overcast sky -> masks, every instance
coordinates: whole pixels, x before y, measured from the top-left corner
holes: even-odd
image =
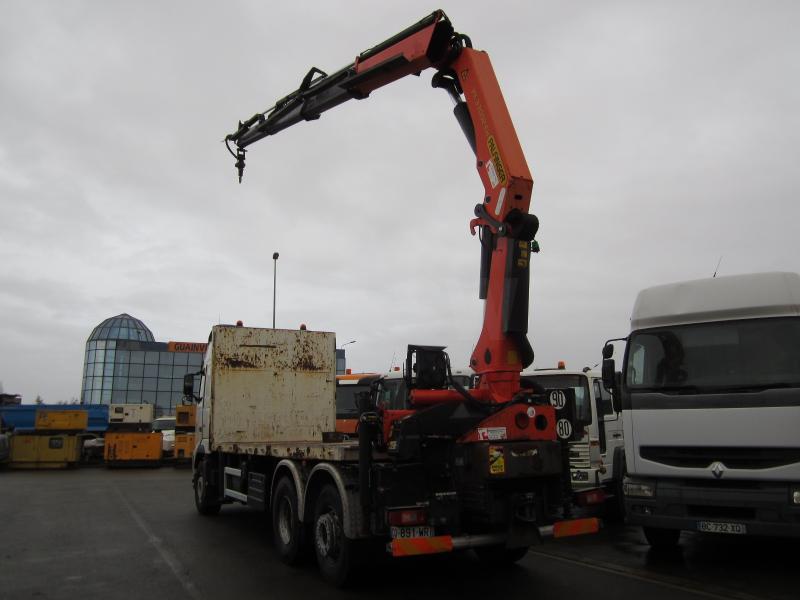
[[[273,252],[278,250],[277,325],[335,331],[354,369],[384,371],[403,359],[407,343],[447,344],[454,367],[465,365],[482,326],[482,302],[477,298],[479,242],[469,235],[468,222],[484,191],[446,93],[430,88],[431,71],[399,82],[251,146],[242,186],[221,140],[242,121],[296,88],[311,66],[331,71],[350,63],[356,54],[409,26],[439,6],[493,63],[535,181],[531,211],[539,216],[541,252],[533,262],[529,332],[539,368],[563,359],[574,368],[597,364],[604,339],[626,334],[636,292],[645,286],[712,275],[720,258],[720,275],[767,270],[800,271],[797,249],[800,128],[800,10],[797,2],[530,2],[264,2],[3,1],[0,9],[0,378],[5,392],[54,402],[79,396],[85,341],[95,324],[124,311],[146,322],[158,341],[204,341],[216,322],[271,326]]]

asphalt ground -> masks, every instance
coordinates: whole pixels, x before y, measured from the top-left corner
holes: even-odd
[[[800,576],[796,567],[800,540],[762,539],[684,533],[680,549],[663,555],[650,550],[637,527],[608,526],[598,535],[555,541],[534,548],[517,566],[493,570],[481,564],[471,553],[397,560],[378,559],[366,566],[351,589],[334,590],[320,578],[313,560],[298,568],[281,564],[272,545],[270,525],[266,516],[239,505],[225,506],[217,517],[201,517],[194,511],[190,470],[167,467],[157,469],[111,470],[100,468],[65,471],[0,471],[0,599],[35,598],[125,599],[374,598],[510,598],[673,599],[732,598],[742,600],[764,598],[784,600],[800,598]]]

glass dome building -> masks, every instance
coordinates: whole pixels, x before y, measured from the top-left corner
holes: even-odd
[[[124,313],[105,320],[94,328],[86,342],[81,398],[81,404],[133,404],[146,403],[155,405],[155,416],[174,414],[174,407],[182,402],[183,377],[186,373],[199,371],[207,344],[179,342],[156,342],[150,329],[140,320]]]

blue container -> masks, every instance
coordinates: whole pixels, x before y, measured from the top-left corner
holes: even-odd
[[[0,407],[0,415],[4,428],[8,428],[20,433],[35,432],[35,417],[37,409],[56,410],[86,410],[88,414],[88,432],[103,433],[108,429],[108,405],[81,405],[21,404],[23,405],[4,406]]]

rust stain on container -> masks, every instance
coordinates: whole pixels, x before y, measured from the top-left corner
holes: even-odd
[[[221,368],[244,369],[258,369],[260,366],[253,361],[243,358],[234,356],[225,356],[221,358]]]
[[[313,344],[306,337],[301,335],[296,343],[294,359],[290,369],[298,371],[310,371],[317,372],[325,369],[326,361],[319,353],[319,345]]]

